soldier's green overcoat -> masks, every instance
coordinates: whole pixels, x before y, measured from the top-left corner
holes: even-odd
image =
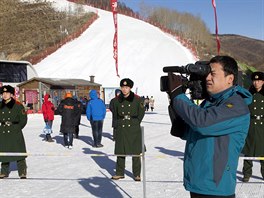
[[[26,152],[26,148],[24,138],[22,131],[22,130],[25,126],[27,122],[27,115],[25,111],[24,107],[21,103],[17,102],[12,98],[11,101],[10,101],[6,104],[2,101],[0,104],[0,124],[1,122],[0,131],[0,152],[15,152],[24,153]],[[15,157],[7,156],[0,156],[0,162],[8,162],[21,160],[26,158],[26,156],[13,156]],[[8,122],[6,121],[11,122],[10,126],[3,123]]]
[[[253,97],[253,99],[251,105],[249,105],[251,116],[250,126],[247,138],[246,137],[246,142],[244,147],[243,152],[246,156],[255,157],[264,157],[264,91],[262,86],[262,90],[259,92],[252,93]]]
[[[132,154],[137,155],[142,153],[142,141],[141,128],[140,124],[145,114],[144,106],[143,101],[140,97],[131,92],[129,96],[126,98],[121,94],[113,100],[113,116],[116,120],[116,125],[117,125],[116,129],[115,140],[115,154],[125,154],[130,155]]]

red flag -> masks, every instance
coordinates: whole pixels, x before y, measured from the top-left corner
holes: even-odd
[[[111,0],[111,4],[113,16],[115,30],[113,42],[113,58],[115,59],[116,71],[117,76],[119,77],[118,70],[118,34],[117,17],[117,0]]]
[[[217,19],[216,4],[215,0],[212,0],[212,5],[214,9],[215,19],[215,24],[216,28],[215,26],[215,31],[217,46],[217,50],[219,56],[220,50],[220,40],[218,34],[218,28]]]

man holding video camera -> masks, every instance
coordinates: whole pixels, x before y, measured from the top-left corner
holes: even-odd
[[[245,142],[248,131],[250,120],[250,113],[248,107],[252,100],[252,95],[245,89],[237,85],[238,69],[237,62],[232,58],[228,56],[215,56],[209,61],[210,70],[205,78],[205,84],[207,95],[199,107],[190,99],[185,95],[185,88],[183,85],[182,77],[171,72],[168,73],[168,92],[170,99],[170,107],[169,105],[170,116],[173,124],[171,133],[181,138],[186,141],[184,160],[184,188],[189,191],[192,198],[209,197],[226,197],[231,198],[235,197],[236,174],[239,156]]]

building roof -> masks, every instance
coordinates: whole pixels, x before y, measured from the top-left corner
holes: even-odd
[[[43,78],[35,77],[16,85],[19,87],[27,83],[35,80],[44,83],[51,85],[58,86],[101,86],[101,84],[96,83],[82,79],[71,79],[53,78]]]

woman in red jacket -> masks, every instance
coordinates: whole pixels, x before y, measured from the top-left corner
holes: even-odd
[[[46,136],[46,140],[49,142],[55,142],[52,139],[50,134],[52,133],[52,125],[54,118],[54,113],[55,109],[53,103],[51,101],[50,95],[48,94],[47,93],[44,97],[44,103],[42,105],[42,110],[44,119],[46,126],[44,132],[44,133]]]

